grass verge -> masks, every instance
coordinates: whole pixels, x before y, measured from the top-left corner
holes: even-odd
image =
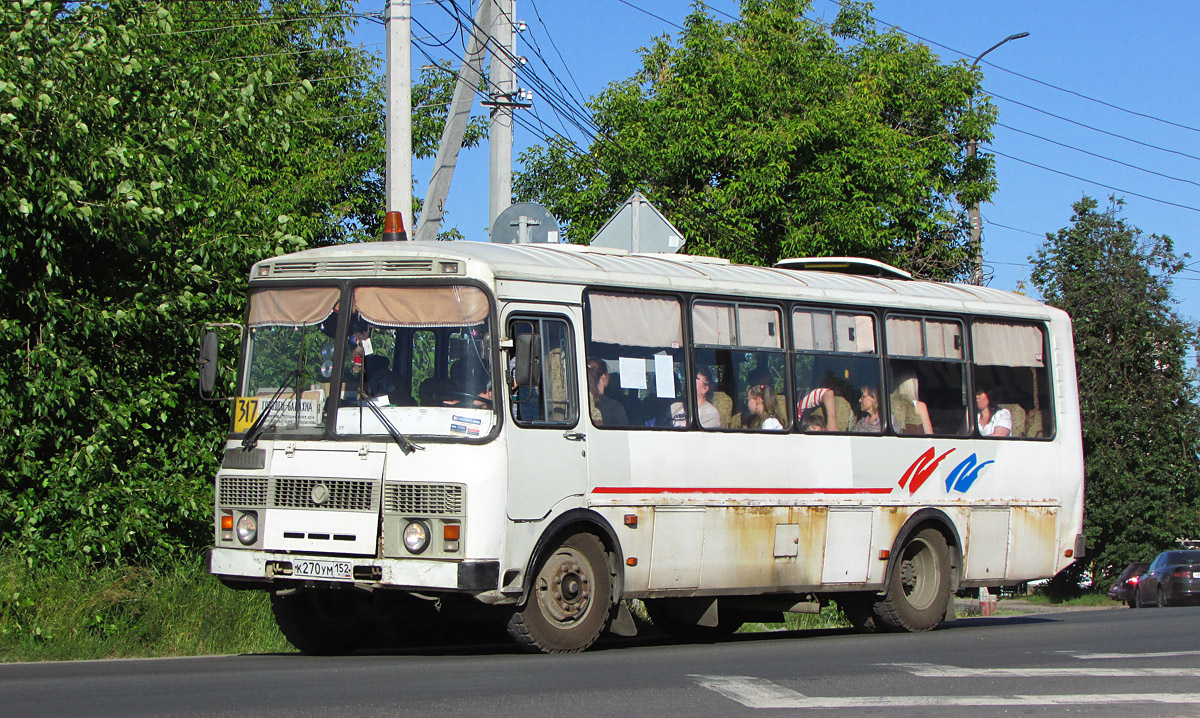
[[[203,554],[166,569],[154,570],[132,567],[98,569],[65,563],[28,566],[20,557],[0,554],[0,662],[202,655],[294,651],[276,628],[265,593],[232,591],[207,574]]]

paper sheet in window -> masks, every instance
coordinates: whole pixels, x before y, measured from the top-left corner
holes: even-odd
[[[659,354],[654,356],[655,374],[655,381],[656,397],[664,399],[675,399],[674,372],[673,360],[671,356]]]
[[[644,359],[631,357],[619,357],[620,388],[643,390],[647,389],[646,363]]]

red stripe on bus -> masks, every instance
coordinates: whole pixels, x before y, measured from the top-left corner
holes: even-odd
[[[889,494],[894,490],[890,487],[868,488],[708,488],[686,487],[596,487],[591,492],[598,494]]]

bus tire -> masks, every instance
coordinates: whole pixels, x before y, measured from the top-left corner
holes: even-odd
[[[271,596],[272,611],[280,632],[292,645],[305,654],[318,655],[340,655],[348,653],[358,648],[366,637],[368,624],[359,614],[354,604],[353,596],[342,590],[309,590],[301,589],[291,593],[276,593]]]
[[[744,624],[733,612],[727,611],[718,613],[718,624],[714,626],[706,626],[673,617],[670,607],[671,599],[643,599],[647,613],[655,627],[673,639],[688,642],[713,642],[727,637],[733,634]]]
[[[926,528],[909,538],[895,559],[883,599],[875,608],[875,613],[885,630],[916,632],[931,630],[943,620],[950,597],[950,576],[949,551],[945,538],[936,528]]]
[[[541,561],[524,605],[512,614],[508,622],[508,632],[521,647],[531,652],[552,653],[582,652],[594,643],[606,626],[612,607],[612,580],[607,555],[603,545],[597,537],[588,533],[578,533],[568,537]]]
[[[875,633],[881,630],[880,621],[876,613],[876,607],[881,604],[874,593],[852,593],[839,595],[835,600],[843,615],[853,628],[862,633]]]

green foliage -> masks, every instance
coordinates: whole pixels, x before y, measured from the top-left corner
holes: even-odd
[[[611,86],[589,104],[601,134],[585,156],[563,143],[533,148],[520,157],[526,169],[513,182],[518,198],[541,202],[564,221],[571,240],[585,243],[634,189],[641,189],[689,238],[684,251],[767,265],[784,256],[856,255],[889,261],[928,277],[951,278],[965,274],[967,229],[962,203],[987,200],[996,184],[990,158],[966,159],[967,138],[987,139],[996,111],[985,101],[972,101],[980,77],[964,63],[945,66],[925,46],[914,44],[898,32],[875,33],[865,16],[868,6],[847,2],[830,28],[802,16],[810,9],[808,0],[743,0],[740,22],[720,23],[699,7],[676,42],[661,37],[643,51],[643,71]]]
[[[200,324],[242,318],[248,268],[258,259],[308,246],[376,238],[382,219],[383,98],[373,57],[346,44],[352,6],[348,0],[35,2],[20,0],[0,4],[6,51],[0,54],[0,410],[0,544],[34,559],[86,556],[95,563],[171,561],[211,541],[211,484],[228,423],[228,411],[196,399],[196,340]],[[413,89],[418,100],[447,94],[445,77]],[[441,122],[423,117],[415,146],[427,146]]]
[[[0,661],[65,660],[292,651],[291,647],[277,630],[266,593],[230,590],[208,576],[203,555],[190,555],[169,566],[157,568],[121,567],[96,568],[70,561],[42,564],[32,569],[22,557],[11,552],[0,554]]]
[[[1186,367],[1197,346],[1196,328],[1180,319],[1172,308],[1171,279],[1186,266],[1167,236],[1144,235],[1120,216],[1121,203],[1114,199],[1106,210],[1098,212],[1096,200],[1085,197],[1075,204],[1071,224],[1050,236],[1033,259],[1032,280],[1048,302],[1072,316],[1078,376],[1086,472],[1085,529],[1094,576],[1111,576],[1133,561],[1151,559],[1158,551],[1174,546],[1176,538],[1195,537],[1200,526],[1200,466],[1197,459],[1200,419],[1195,373]],[[1060,582],[1077,583],[1077,574]]]

